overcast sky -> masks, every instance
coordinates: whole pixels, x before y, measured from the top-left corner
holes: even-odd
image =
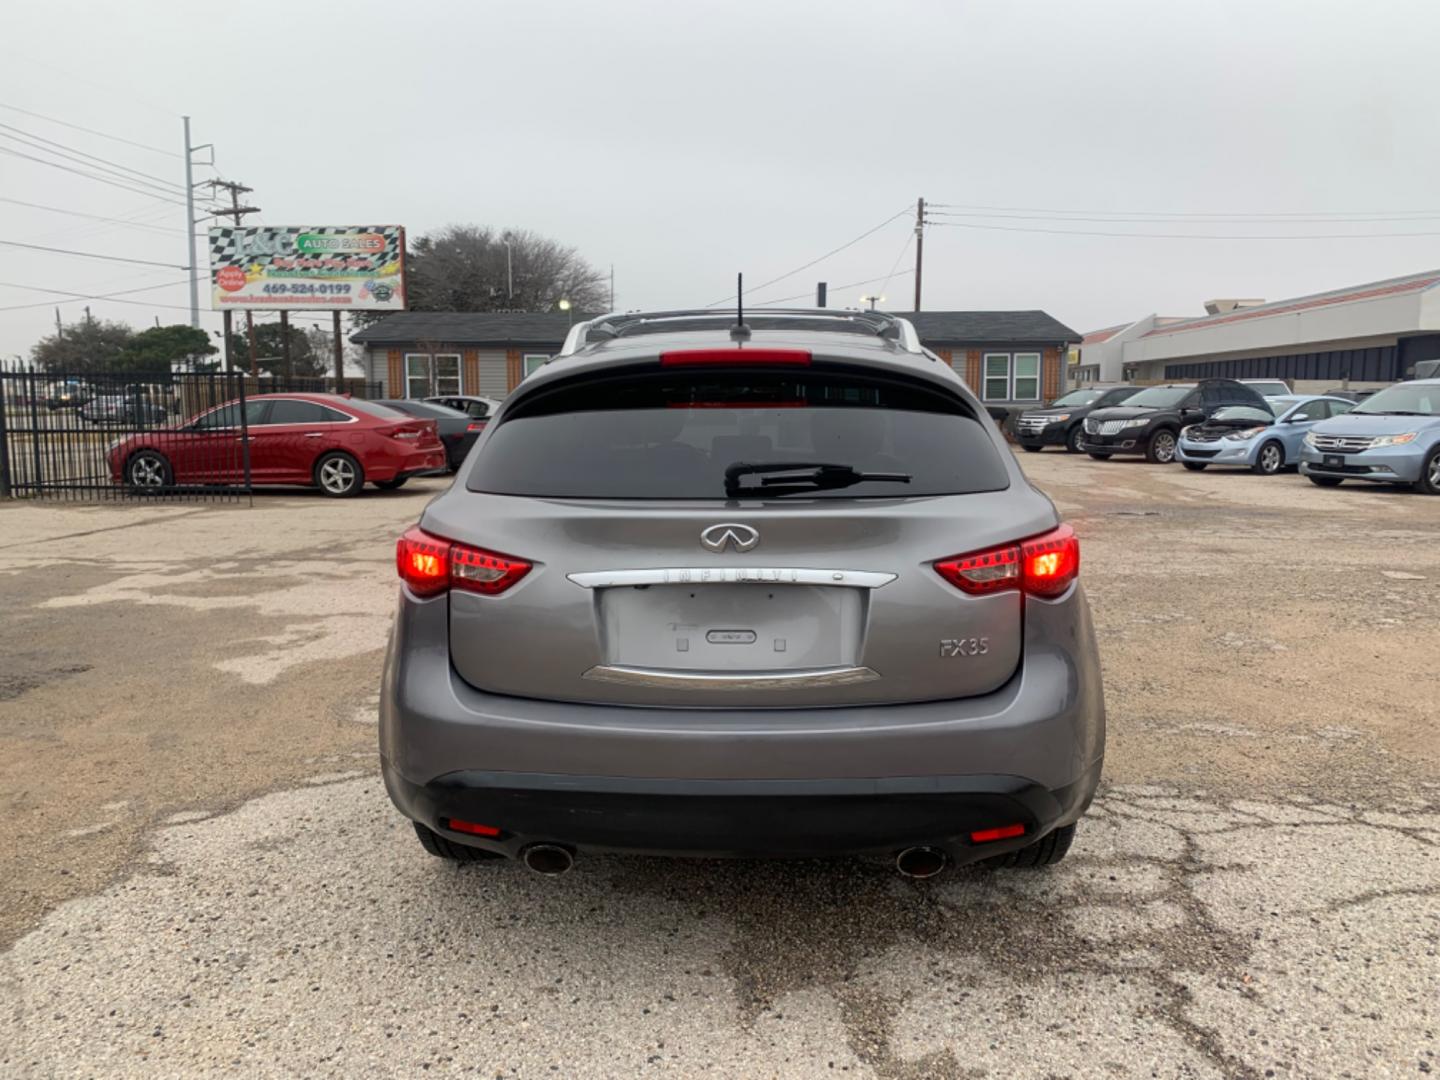
[[[704,305],[727,294],[739,269],[757,286],[838,247],[924,198],[953,208],[996,207],[925,233],[924,307],[935,309],[1044,309],[1080,332],[1156,312],[1195,315],[1210,296],[1281,298],[1440,266],[1440,83],[1436,76],[1440,5],[1432,0],[987,0],[983,2],[542,2],[157,3],[47,2],[7,6],[0,68],[0,133],[53,143],[181,184],[181,113],[192,115],[196,143],[212,142],[222,175],[250,184],[264,224],[403,224],[414,234],[457,221],[530,228],[575,246],[598,267],[614,266],[620,308]],[[94,294],[169,282],[166,288],[90,304],[94,315],[144,325],[186,321],[184,209],[9,154],[0,154],[0,198],[137,221],[141,229],[0,202],[0,239],[154,261],[171,268],[91,260],[0,245],[0,307],[43,305],[0,312],[0,358],[21,354],[54,325],[54,290]],[[836,307],[882,290],[892,310],[912,307],[913,218],[900,217],[832,258],[756,293],[755,301],[809,293],[820,278],[836,285],[894,276],[832,295]],[[1380,238],[1227,240],[1110,237],[1013,230],[1234,235],[1428,233]],[[15,107],[173,152],[168,156],[57,125]],[[1204,215],[1294,215],[1291,220],[1195,222]],[[10,137],[0,149],[45,157]],[[66,320],[84,315],[81,300],[61,305]],[[1116,221],[1142,212],[1191,218]]]

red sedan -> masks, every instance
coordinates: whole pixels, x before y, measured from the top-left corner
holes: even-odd
[[[367,481],[385,490],[401,487],[411,476],[444,472],[448,461],[434,421],[410,417],[367,401],[331,394],[274,394],[233,401],[199,414],[182,425],[133,434],[111,446],[108,457],[113,480],[137,490],[209,485],[313,485],[332,498],[358,495]]]

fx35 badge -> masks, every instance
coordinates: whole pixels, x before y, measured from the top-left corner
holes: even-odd
[[[940,654],[941,658],[960,657],[971,657],[985,655],[989,652],[989,640],[987,636],[953,639],[941,639],[940,644]]]

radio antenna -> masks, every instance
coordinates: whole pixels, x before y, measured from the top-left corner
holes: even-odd
[[[740,342],[746,340],[751,336],[751,330],[744,322],[743,295],[743,272],[737,272],[737,321],[730,333],[731,339]]]

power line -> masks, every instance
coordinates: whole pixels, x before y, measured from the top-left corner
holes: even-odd
[[[1361,217],[1322,216],[1262,218],[1250,216],[1222,217],[1216,216],[1199,219],[1192,216],[1141,216],[1127,212],[1119,212],[1102,216],[1090,216],[1047,214],[934,211],[933,216],[945,218],[963,218],[1033,220],[1064,222],[1080,222],[1152,224],[1181,223],[1199,225],[1226,224],[1269,224],[1280,225],[1426,221],[1440,218],[1440,213],[1428,214],[1418,213]]]
[[[6,103],[0,101],[0,108],[6,109],[98,137],[170,157],[181,157],[177,153],[72,123]]]
[[[1360,216],[1376,214],[1436,216],[1439,212],[1432,210],[1305,211],[1275,212],[1113,211],[1098,209],[1080,209],[1070,210],[1051,208],[994,206],[971,204],[948,204],[931,202],[928,207],[955,210],[966,210],[1050,214],[1129,214],[1138,216],[1188,218],[1279,218],[1312,216],[1325,218]]]
[[[103,222],[130,226],[137,228],[176,233],[184,233],[182,229],[93,214],[40,204],[33,203],[0,195],[1,202]],[[145,213],[152,212],[159,208],[146,208]]]
[[[72,298],[67,300],[57,300],[53,299],[31,303],[0,307],[0,311],[9,311],[54,306],[61,303],[72,303],[81,300],[101,301],[108,300],[118,303],[130,303],[144,306],[174,308],[188,311],[188,306],[166,304],[142,300],[132,301],[116,299],[130,294],[175,286],[186,282],[182,280],[122,290],[116,292],[103,294],[89,294],[74,292],[67,290],[47,289],[16,283],[0,282],[0,286],[4,286],[54,294]]]
[[[915,237],[914,232],[907,232],[906,240],[885,278],[880,291],[883,295],[890,281],[894,276],[897,268],[904,257]]]
[[[894,221],[911,213],[911,208],[908,206],[901,211],[889,217],[877,225],[842,245],[786,273],[743,291],[748,294],[761,290],[806,270],[850,247],[887,226]],[[704,306],[710,308],[728,302],[733,296],[727,296]]]
[[[133,259],[96,253],[84,252],[0,239],[0,245],[103,260],[184,270],[190,268],[173,264],[144,260]]]
[[[157,194],[153,191],[118,182],[100,175],[27,154],[5,147],[0,147],[0,153],[33,161],[65,171],[127,191],[179,205],[184,205],[182,200]]]
[[[832,286],[830,291],[836,292],[871,284],[877,281],[886,280],[890,277],[902,277],[914,274],[913,268],[888,275],[884,279],[878,277],[841,285]],[[782,298],[778,298],[752,303],[752,307],[763,307],[808,297],[811,293],[807,292]]]
[[[1440,231],[1385,233],[1282,234],[1219,235],[1215,234],[1134,232],[1119,232],[1049,229],[1045,228],[992,225],[947,221],[935,221],[931,225],[991,231],[1001,231],[1063,235],[1121,238],[1240,241],[1249,240],[1262,240],[1301,241],[1343,239],[1420,237],[1440,236]]]
[[[40,136],[32,132],[8,124],[0,123],[0,129],[17,133],[27,139],[47,145],[114,168],[148,181],[153,181],[159,186],[172,187],[179,191],[180,185],[159,176],[126,166],[118,162],[82,151],[66,144]]]
[[[117,164],[114,168],[107,160],[83,153],[53,149],[45,145],[50,140],[39,140],[25,132],[18,136],[4,131],[0,131],[0,137],[17,142],[30,149],[52,155],[98,172],[112,176],[131,184],[155,189],[169,195],[183,195],[183,187]],[[11,131],[20,130],[0,123],[0,128],[7,128]],[[90,158],[103,164],[92,164]]]

